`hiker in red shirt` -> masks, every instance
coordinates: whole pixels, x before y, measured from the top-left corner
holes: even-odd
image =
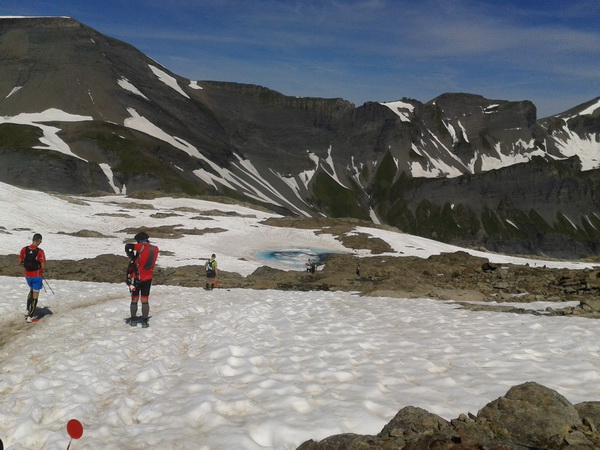
[[[31,288],[27,298],[27,314],[26,319],[29,323],[33,321],[40,292],[43,287],[43,272],[46,268],[46,260],[44,251],[39,246],[42,241],[42,235],[38,233],[33,235],[32,244],[21,249],[19,259],[19,265],[23,266],[25,270],[25,276],[27,285]]]
[[[149,238],[148,234],[144,232],[140,232],[134,238],[137,244],[125,244],[125,252],[135,264],[137,269],[137,280],[131,292],[131,298],[130,311],[131,313],[130,326],[137,326],[137,318],[138,302],[141,298],[142,308],[142,327],[146,329],[149,325],[148,321],[149,315],[149,305],[148,301],[153,277],[153,272],[159,251],[158,247],[149,243]]]

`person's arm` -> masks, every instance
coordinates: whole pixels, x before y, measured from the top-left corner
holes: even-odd
[[[45,252],[41,249],[39,249],[38,256],[38,260],[40,263],[40,267],[43,273],[46,269],[46,261]]]
[[[22,249],[20,253],[19,260],[18,259],[18,264],[19,266],[23,266],[24,262],[24,249]]]

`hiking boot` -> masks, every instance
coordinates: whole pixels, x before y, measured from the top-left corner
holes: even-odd
[[[26,318],[26,322],[31,323],[35,322],[36,320],[37,322],[37,317],[33,317],[27,316]]]
[[[134,327],[137,326],[137,318],[131,318],[130,321],[130,326]]]
[[[142,328],[148,328],[149,326],[149,325],[148,321],[144,321],[143,323],[142,321]]]

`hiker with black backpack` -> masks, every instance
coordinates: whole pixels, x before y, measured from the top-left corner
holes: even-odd
[[[31,245],[23,247],[20,252],[19,261],[19,265],[23,266],[27,284],[30,289],[27,299],[27,307],[26,322],[33,322],[36,320],[35,313],[39,297],[39,293],[43,287],[43,272],[46,268],[46,260],[44,251],[39,246],[42,241],[42,235],[36,232],[32,239]]]
[[[131,326],[137,326],[138,320],[137,316],[138,306],[138,301],[141,300],[142,308],[142,328],[147,328],[149,325],[148,321],[149,317],[149,298],[153,275],[153,271],[155,266],[159,251],[157,246],[150,244],[148,234],[144,232],[139,232],[134,238],[136,244],[125,244],[125,252],[129,257],[131,262],[127,272],[128,281],[131,277],[131,269],[133,265],[134,271],[133,278],[130,285],[131,297],[130,311],[131,317],[129,322]]]

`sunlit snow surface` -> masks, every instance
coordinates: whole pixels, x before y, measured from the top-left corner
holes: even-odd
[[[200,289],[160,286],[153,286],[151,328],[131,328],[122,322],[129,308],[124,285],[52,281],[55,294],[43,294],[42,304],[54,313],[36,324],[24,324],[20,311],[26,289],[22,279],[0,277],[0,288],[9,294],[0,301],[2,326],[10,330],[11,340],[0,349],[0,428],[8,448],[65,448],[67,421],[75,417],[84,424],[84,435],[75,448],[229,448],[233,449],[294,448],[309,438],[317,439],[339,432],[377,433],[403,405],[419,406],[450,419],[463,412],[477,412],[482,406],[505,393],[510,386],[527,381],[536,381],[559,391],[573,402],[599,399],[600,337],[596,320],[465,311],[450,302],[361,297],[346,293],[309,293],[220,289],[208,293]]]
[[[126,285],[53,280],[49,269],[48,280],[54,292],[41,292],[40,309],[50,313],[38,323],[28,325],[23,319],[27,289],[23,278],[0,277],[0,437],[9,449],[65,449],[69,441],[65,424],[74,417],[84,424],[83,438],[73,442],[72,449],[291,449],[308,440],[343,432],[376,434],[404,405],[419,406],[450,420],[464,412],[474,413],[516,384],[532,380],[557,390],[573,403],[600,399],[600,329],[596,320],[568,317],[536,316],[462,310],[456,302],[362,297],[354,293],[266,291],[221,288],[210,292],[197,288],[157,285],[152,287],[150,329],[126,326],[123,319],[130,314]],[[331,236],[307,230],[270,227],[259,222],[274,215],[241,207],[188,199],[135,200],[118,196],[83,198],[79,202],[0,184],[0,208],[3,212],[0,245],[1,254],[16,254],[36,230],[44,234],[43,246],[50,260],[84,258],[103,253],[122,254],[124,241],[132,235],[121,230],[142,226],[179,225],[185,229],[221,228],[221,232],[153,240],[165,253],[158,258],[162,267],[197,264],[200,277],[202,261],[214,251],[222,269],[247,274],[264,264],[287,264],[259,259],[259,251],[278,249],[312,249],[350,252]],[[361,227],[354,230],[389,241],[395,255],[426,256],[458,248],[390,231]],[[107,238],[79,238],[65,234],[88,228],[104,233]],[[529,262],[499,255],[487,256],[499,262]],[[135,209],[132,204],[153,205],[154,209]],[[543,310],[548,304],[538,303],[530,307]],[[353,252],[367,257],[367,250]]]

